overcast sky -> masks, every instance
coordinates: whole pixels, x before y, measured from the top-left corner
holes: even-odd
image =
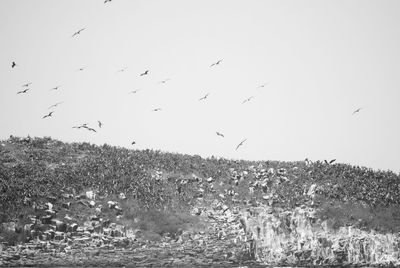
[[[149,148],[172,152],[252,160],[328,160],[336,158],[338,162],[400,172],[400,48],[400,1],[335,0],[327,1],[250,1],[207,1],[154,1],[114,0],[105,4],[100,0],[23,0],[0,0],[0,139],[7,139],[10,135],[38,137],[48,136],[67,142],[103,143],[137,149]],[[71,128],[84,123],[98,131]],[[21,85],[32,82],[26,94],[15,94],[24,89]],[[56,102],[64,102],[55,108],[47,109]],[[55,111],[52,117],[41,119],[51,111]],[[97,124],[98,119],[104,124],[100,130]],[[245,139],[243,146],[236,150],[236,146]],[[222,58],[220,65],[209,66]],[[216,135],[216,131],[224,134],[225,138]],[[78,36],[71,36],[84,27]],[[128,92],[140,89],[135,95]],[[148,69],[148,75],[139,76]],[[208,98],[198,101],[208,93]],[[11,69],[13,61],[18,65]],[[60,85],[59,90],[50,90]]]

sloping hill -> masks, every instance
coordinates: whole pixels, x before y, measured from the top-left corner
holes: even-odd
[[[187,245],[190,252],[199,246],[192,241],[209,241],[221,255],[214,257],[219,260],[236,262],[243,259],[257,259],[256,248],[251,240],[269,248],[260,232],[261,228],[259,222],[261,218],[279,222],[286,221],[289,229],[296,231],[300,224],[291,221],[312,222],[307,224],[326,222],[330,230],[338,230],[345,226],[352,226],[361,231],[383,233],[400,232],[400,176],[390,171],[376,171],[366,168],[347,165],[305,161],[291,162],[267,161],[260,162],[210,158],[206,159],[196,156],[168,153],[151,150],[131,150],[106,145],[98,146],[87,143],[66,143],[48,138],[11,138],[0,143],[0,240],[5,245],[13,245],[20,242],[27,242],[34,238],[65,240],[66,245],[80,240],[69,237],[87,235],[93,238],[93,234],[100,233],[103,240],[96,241],[102,245],[111,237],[125,236],[134,231],[134,237],[159,243],[165,238],[183,240],[187,231],[194,231],[196,239],[189,239]],[[292,258],[303,259],[303,251]],[[233,251],[225,256],[226,247]],[[240,240],[243,235],[250,235],[248,239]],[[274,235],[280,238],[281,230]],[[308,258],[303,264],[311,264]],[[126,245],[133,241],[124,240]],[[251,227],[248,222],[255,222]],[[9,255],[11,262],[14,255]]]

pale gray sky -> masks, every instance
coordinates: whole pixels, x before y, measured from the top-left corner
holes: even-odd
[[[339,162],[387,170],[400,171],[400,107],[397,103],[400,99],[400,1],[339,0],[323,1],[252,1],[212,0],[192,1],[154,1],[114,0],[106,4],[101,0],[36,0],[0,0],[0,7],[0,139],[7,139],[9,135],[24,136],[48,136],[65,141],[83,141],[142,149],[150,148],[173,152],[255,160],[319,160],[336,158]],[[97,119],[105,124],[97,133],[71,128],[84,122],[97,129]],[[65,102],[54,108],[53,118],[41,118],[50,111],[48,107],[58,102]],[[16,94],[27,82],[33,82],[26,94]],[[72,39],[72,34],[82,28],[87,28]],[[244,139],[248,140],[236,151],[236,145]],[[211,69],[210,65],[221,59],[221,63]],[[11,69],[11,61],[16,61],[18,67]],[[140,76],[146,69],[151,70],[147,76]],[[135,94],[127,94],[134,89],[142,89]],[[249,102],[241,103],[250,96],[255,96]],[[50,91],[54,86],[62,85],[58,90]],[[161,107],[163,111],[155,112],[150,110]],[[364,108],[358,113],[351,115],[359,107]],[[158,82],[167,78],[171,79],[164,84]],[[225,138],[216,135],[216,131],[223,133]],[[263,88],[257,88],[267,82],[271,83]],[[208,99],[199,101],[208,92]],[[82,67],[86,67],[85,71],[76,71]],[[126,71],[117,72],[126,66]],[[133,140],[138,144],[130,145]]]

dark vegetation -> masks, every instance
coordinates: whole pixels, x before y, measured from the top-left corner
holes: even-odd
[[[32,207],[32,203],[49,198],[62,200],[63,193],[79,193],[88,189],[96,190],[103,195],[110,196],[124,192],[130,200],[135,200],[140,207],[149,211],[163,211],[170,209],[177,211],[188,209],[198,194],[198,187],[204,187],[204,197],[214,198],[230,189],[235,189],[236,196],[227,196],[227,202],[235,199],[240,201],[249,200],[249,186],[252,182],[265,180],[269,183],[266,188],[274,192],[274,205],[284,207],[295,207],[310,201],[305,193],[313,183],[317,185],[316,192],[318,196],[316,206],[321,207],[321,217],[346,218],[346,221],[337,221],[336,225],[348,224],[353,216],[355,222],[363,218],[366,226],[373,224],[374,220],[366,220],[371,215],[375,215],[384,208],[388,209],[385,217],[391,217],[399,224],[400,219],[389,211],[394,211],[400,204],[400,176],[390,171],[377,171],[363,167],[353,166],[345,164],[328,164],[318,161],[308,165],[304,162],[287,162],[271,161],[257,162],[222,159],[212,157],[207,159],[196,156],[168,153],[152,150],[131,150],[106,145],[98,146],[87,143],[66,143],[48,138],[11,138],[0,143],[0,223],[14,219],[26,209]],[[187,183],[199,178],[213,177],[215,184],[213,190],[205,183]],[[262,196],[265,192],[265,188],[255,190],[254,195],[262,203]],[[270,168],[280,171],[269,175],[263,171]],[[354,212],[356,216],[342,213],[343,208]],[[162,171],[165,178],[161,179],[156,176],[157,171]],[[158,213],[158,217],[168,218],[167,214]],[[164,226],[159,229],[165,230],[169,228]],[[186,221],[183,217],[177,221]]]

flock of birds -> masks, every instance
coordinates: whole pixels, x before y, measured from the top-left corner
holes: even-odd
[[[77,129],[85,129],[92,132],[98,132],[93,127],[88,126],[88,122],[80,125],[71,127]],[[29,82],[30,83],[23,84],[22,87],[23,89],[17,92],[17,94],[26,94],[30,90],[29,86],[33,83]],[[86,28],[82,28],[77,31],[73,33],[71,37],[75,38],[83,33],[82,32],[86,30]],[[212,68],[218,66],[223,62],[223,59],[219,59],[219,60],[213,63],[208,67]],[[54,110],[46,114],[41,118],[44,119],[52,117],[55,112]],[[210,93],[206,93],[203,97],[197,100],[201,101],[205,101],[209,97]],[[251,101],[255,96],[251,96],[242,101],[242,104],[244,104]],[[150,74],[150,70],[146,70],[138,75],[142,77]],[[244,139],[236,147],[237,151],[248,139]],[[51,106],[47,109],[57,108],[56,107],[64,102],[58,102]],[[12,61],[11,68],[13,69],[19,66],[15,61]],[[364,108],[359,108],[354,110],[352,114],[353,115],[360,112]],[[49,90],[58,90],[63,86],[57,85]],[[216,135],[223,138],[226,137],[221,133],[216,130]],[[159,81],[159,84],[164,84],[170,80],[169,78],[165,79],[166,80]],[[130,94],[134,94],[140,91],[140,88],[132,91],[128,92]],[[269,85],[269,82],[261,85],[256,88],[263,88]],[[151,111],[156,112],[162,111],[162,108],[156,108]],[[128,67],[124,67],[116,72],[124,72]],[[101,121],[98,121],[98,127],[102,128],[103,124]],[[82,71],[86,69],[86,67],[81,67],[76,71]],[[113,0],[105,0],[104,3],[105,5]],[[133,140],[131,143],[133,145],[137,143]],[[334,161],[328,163],[332,163]]]

